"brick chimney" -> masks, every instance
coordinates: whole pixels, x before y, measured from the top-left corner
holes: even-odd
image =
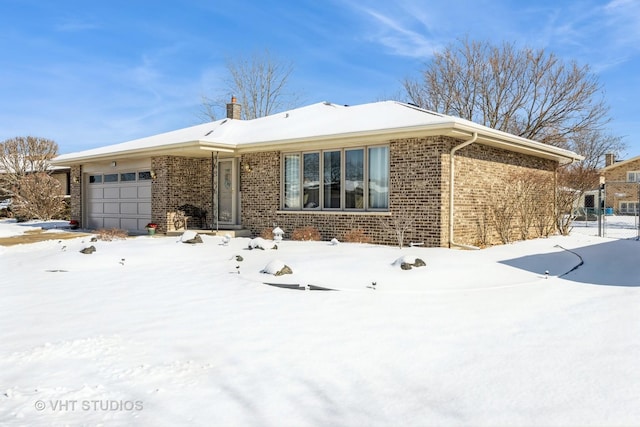
[[[240,120],[241,118],[241,104],[238,104],[235,96],[232,96],[231,101],[231,102],[226,104],[227,116],[227,118]]]
[[[613,153],[606,153],[605,156],[605,167],[609,166],[615,163],[615,154]]]

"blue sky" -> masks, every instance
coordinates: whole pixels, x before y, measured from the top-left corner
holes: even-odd
[[[495,42],[512,41],[521,46],[543,48],[567,60],[590,65],[604,86],[606,102],[611,106],[610,132],[623,137],[628,146],[622,157],[640,156],[638,101],[640,94],[640,0],[473,1],[367,0],[282,1],[256,0],[215,1],[211,0],[150,1],[144,0],[76,1],[0,0],[0,141],[14,136],[34,135],[55,139],[62,154],[124,141],[201,123],[199,114],[202,95],[216,96],[224,89],[225,63],[228,57],[243,56],[268,49],[273,56],[294,62],[291,89],[302,94],[302,105],[325,101],[350,105],[392,98],[401,91],[400,80],[415,75],[437,50],[461,37]]]

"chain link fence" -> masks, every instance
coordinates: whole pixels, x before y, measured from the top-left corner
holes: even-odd
[[[636,215],[615,215],[610,211],[598,212],[597,209],[587,209],[577,213],[576,218],[573,222],[573,231],[583,234],[612,238],[627,239],[640,239],[640,218]]]

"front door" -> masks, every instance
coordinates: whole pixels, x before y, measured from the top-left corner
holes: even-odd
[[[236,175],[237,175],[234,158],[227,160],[220,160],[218,164],[218,222],[222,225],[235,225],[237,218],[237,199],[236,194],[237,180]]]

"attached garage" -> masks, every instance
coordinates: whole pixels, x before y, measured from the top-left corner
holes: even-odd
[[[84,179],[86,191],[86,203],[87,209],[86,216],[88,228],[95,229],[104,228],[108,229],[115,228],[127,230],[131,232],[143,232],[147,223],[151,222],[151,170],[124,170],[116,172],[96,172],[86,173]]]

